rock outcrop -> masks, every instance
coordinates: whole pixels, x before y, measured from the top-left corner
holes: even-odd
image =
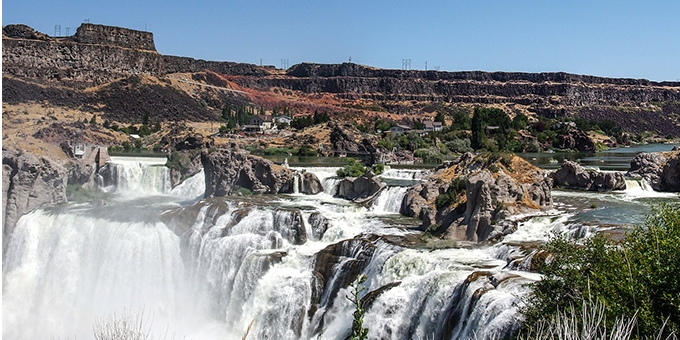
[[[581,152],[596,152],[595,144],[591,138],[584,132],[575,128],[571,129],[567,129],[564,133],[557,136],[557,140],[554,142],[553,146],[558,149],[567,150],[575,150]]]
[[[300,193],[310,195],[314,195],[324,191],[323,185],[316,175],[310,172],[304,172],[301,174],[300,189]]]
[[[206,150],[201,154],[201,160],[205,173],[206,190],[205,197],[223,196],[231,194],[241,187],[258,194],[293,193],[293,170],[277,165],[266,159],[240,152],[236,152],[226,149],[219,149],[213,152]]]
[[[680,152],[678,152],[669,155],[668,160],[664,166],[660,177],[660,181],[658,187],[659,191],[676,192],[680,192]]]
[[[545,178],[543,171],[514,155],[494,156],[477,156],[467,153],[454,160],[441,166],[424,182],[409,189],[402,202],[401,213],[407,216],[420,218],[423,222],[422,229],[437,234],[445,234],[449,239],[479,242],[490,240],[496,240],[506,234],[514,231],[514,224],[506,220],[510,215],[530,211],[537,211],[552,206],[552,200],[550,192],[551,186],[549,179]]]
[[[47,157],[39,157],[32,154],[3,149],[3,190],[2,194],[3,200],[3,251],[19,218],[23,215],[39,207],[50,204],[66,203],[66,187],[68,179],[67,169]]]
[[[339,182],[337,192],[335,196],[350,200],[369,199],[386,187],[386,184],[381,182],[376,176],[363,175],[358,177],[346,177]]]
[[[359,138],[356,136],[363,136],[352,124],[342,124],[332,121],[327,124],[331,129],[330,137],[331,149],[333,152],[333,156],[359,156],[363,157],[370,156],[373,163],[377,149],[373,142],[365,138]]]
[[[631,162],[631,166],[627,174],[630,177],[642,179],[648,181],[652,188],[657,191],[672,192],[680,192],[680,150],[674,150],[674,151],[662,153],[663,152],[653,153],[641,153],[635,156]]]
[[[603,172],[596,170],[587,169],[575,162],[571,161],[565,161],[558,170],[550,173],[550,176],[553,180],[555,186],[576,189],[581,189],[591,191],[600,191],[625,190],[626,186],[624,174],[620,172]]]

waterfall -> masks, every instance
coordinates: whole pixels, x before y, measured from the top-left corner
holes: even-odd
[[[370,209],[372,212],[383,213],[399,213],[401,206],[402,201],[408,187],[393,186],[395,187],[389,187],[384,190],[376,197],[371,206]]]
[[[166,161],[165,158],[123,157],[113,157],[98,173],[103,177],[104,189],[106,191],[121,192],[138,195],[145,194],[164,194],[170,192],[171,185],[169,169],[164,166]]]
[[[204,170],[202,170],[193,176],[186,179],[175,187],[171,189],[170,194],[173,196],[190,199],[195,199],[204,197],[205,191],[205,174]]]
[[[138,213],[132,206],[124,211],[102,207],[102,211],[88,213],[81,209],[68,209],[64,211],[37,210],[21,218],[11,237],[3,264],[3,338],[10,339],[91,338],[93,326],[97,318],[124,308],[135,310],[142,308],[154,314],[160,327],[162,320],[173,319],[182,301],[182,286],[184,274],[177,237],[159,221],[145,220],[143,214],[138,214],[139,220],[127,220],[125,214]]]
[[[300,193],[301,183],[301,175],[300,173],[296,171],[293,176],[293,192],[294,194],[298,194]]]
[[[370,209],[329,195],[280,195],[192,200],[204,192],[204,173],[199,173],[173,189],[167,189],[161,165],[116,159],[110,169],[101,174],[115,192],[136,191],[138,195],[121,195],[101,206],[96,203],[72,204],[35,211],[21,218],[9,242],[3,265],[3,337],[15,339],[90,337],[96,318],[127,308],[134,310],[143,308],[154,316],[153,334],[162,334],[167,327],[181,338],[206,339],[241,339],[248,331],[248,339],[313,339],[323,333],[323,339],[343,339],[349,334],[354,306],[344,297],[350,293],[350,283],[363,273],[367,278],[361,297],[367,301],[365,319],[370,338],[401,339],[503,338],[517,326],[519,300],[528,293],[526,284],[540,277],[527,272],[535,245],[546,241],[554,231],[581,237],[593,231],[572,219],[576,212],[529,218],[518,223],[517,231],[496,245],[467,248],[425,249],[410,246],[414,231],[395,228],[394,220],[407,187],[390,186],[377,196]],[[327,169],[311,170],[327,185],[334,181],[334,172]],[[417,179],[420,172],[399,170],[390,174]],[[145,177],[137,171],[155,173]]]
[[[422,180],[427,176],[427,171],[414,169],[386,169],[380,176],[380,177],[388,179],[412,180],[417,181]]]

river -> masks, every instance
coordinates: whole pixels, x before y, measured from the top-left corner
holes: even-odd
[[[152,159],[130,159],[114,157],[105,199],[36,210],[22,217],[13,231],[3,263],[3,339],[93,339],[93,329],[106,328],[112,320],[142,321],[142,328],[156,339],[241,339],[247,334],[247,339],[344,339],[351,331],[353,304],[345,297],[351,292],[345,284],[359,273],[367,275],[363,296],[368,293],[373,298],[364,318],[371,339],[439,339],[494,338],[510,333],[519,323],[517,308],[528,291],[526,285],[540,277],[528,271],[531,245],[546,241],[554,231],[582,237],[602,228],[624,230],[642,221],[651,201],[679,200],[676,194],[654,193],[641,182],[629,181],[629,189],[620,193],[590,193],[554,190],[554,210],[519,222],[518,230],[495,245],[478,246],[462,242],[445,249],[426,248],[411,241],[418,233],[409,228],[419,222],[397,214],[406,186],[422,179],[424,170],[390,169],[382,176],[390,186],[369,208],[332,197],[335,167],[307,167],[323,181],[325,192],[310,196],[298,194],[201,200],[204,187],[202,172],[172,190],[167,169]]]

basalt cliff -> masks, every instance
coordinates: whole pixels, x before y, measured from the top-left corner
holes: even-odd
[[[611,119],[625,130],[635,133],[647,131],[674,137],[680,136],[680,82],[656,82],[639,79],[615,79],[563,73],[460,72],[379,69],[352,63],[325,65],[306,63],[295,65],[286,70],[241,63],[204,61],[190,58],[164,55],[156,51],[152,33],[94,24],[82,24],[72,37],[51,37],[23,25],[3,26],[3,104],[39,103],[52,107],[70,107],[114,121],[125,123],[141,123],[146,116],[153,121],[183,120],[196,121],[217,121],[224,106],[244,103],[268,109],[287,107],[293,115],[311,113],[317,110],[333,113],[347,120],[362,120],[383,115],[413,117],[433,116],[435,107],[491,105],[503,107],[507,112],[550,117],[575,116],[591,120]]]

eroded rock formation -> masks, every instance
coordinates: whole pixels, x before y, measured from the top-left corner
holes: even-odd
[[[223,149],[219,149],[213,152],[206,150],[201,154],[201,160],[205,173],[206,190],[205,197],[223,196],[231,194],[239,188],[244,188],[258,194],[293,193],[293,170],[277,165],[266,159],[239,152]]]
[[[587,169],[575,162],[569,161],[565,161],[558,170],[550,173],[550,176],[553,180],[555,186],[593,191],[625,190],[626,186],[624,174],[620,172],[604,172],[597,170]]]
[[[21,152],[3,149],[3,190],[2,194],[3,200],[3,251],[16,224],[21,216],[43,205],[64,203],[67,201],[66,192],[66,187],[68,180],[67,170],[60,164],[46,157],[39,157],[26,152]]]
[[[653,189],[657,191],[674,192],[680,192],[680,150],[673,151],[664,153],[660,152],[656,153],[641,153],[635,156],[631,162],[631,166],[627,174],[630,177],[643,179],[649,182]]]
[[[552,206],[550,179],[545,178],[543,171],[531,165],[515,155],[495,156],[477,156],[467,153],[454,160],[441,166],[424,182],[409,189],[402,202],[401,213],[405,215],[420,218],[423,222],[422,228],[438,234],[444,234],[451,239],[479,242],[497,239],[503,235],[514,231],[514,224],[506,219],[511,215],[527,211],[537,211]]]

